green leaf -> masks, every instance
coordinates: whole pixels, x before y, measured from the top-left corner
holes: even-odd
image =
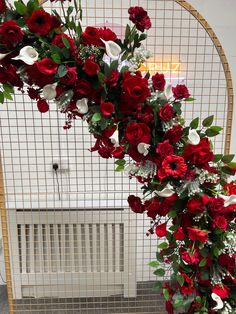
[[[19,1],[15,1],[14,3],[17,13],[21,15],[25,15],[27,11],[27,8],[24,3],[23,3]]]
[[[201,303],[201,297],[199,296],[197,296],[196,299],[197,302]]]
[[[162,262],[164,261],[164,259],[162,255],[158,252],[157,251],[156,256],[157,261]]]
[[[213,137],[219,134],[222,129],[222,128],[217,126],[214,126],[210,127],[210,128],[206,130],[206,135],[209,137]]]
[[[220,253],[220,251],[218,247],[214,247],[213,249],[213,253],[215,257],[218,257]]]
[[[190,126],[191,129],[197,129],[199,124],[199,117],[195,118],[195,119],[191,121]]]
[[[229,163],[234,159],[235,155],[231,154],[229,155],[224,155],[222,158],[222,162],[226,163],[227,165]]]
[[[216,154],[215,153],[213,162],[218,162],[222,159],[223,155],[224,154]]]
[[[185,280],[183,276],[179,275],[178,274],[176,278],[178,282],[181,287],[183,286]]]
[[[68,38],[62,37],[61,38],[65,47],[68,49],[70,48],[70,44],[68,40],[66,39]]]
[[[128,39],[130,35],[131,31],[130,26],[127,24],[125,32],[125,39]]]
[[[69,16],[73,11],[74,7],[73,6],[69,6],[67,10],[67,16]]]
[[[117,172],[122,172],[124,170],[124,166],[117,166],[115,170]]]
[[[167,289],[165,288],[162,290],[163,294],[165,300],[168,301],[170,296],[169,297],[169,293]]]
[[[2,103],[3,105],[4,101],[4,96],[3,92],[0,91],[0,103]]]
[[[115,164],[119,166],[124,166],[126,163],[127,162],[123,159],[119,159],[115,161]]]
[[[102,118],[102,116],[100,112],[97,112],[93,114],[92,118],[92,122],[97,122],[101,120]]]
[[[194,98],[190,97],[189,97],[184,100],[187,102],[191,102],[195,100]]]
[[[183,305],[183,298],[180,297],[178,298],[174,301],[173,305],[175,309]]]
[[[67,73],[67,68],[63,65],[61,64],[58,68],[57,72],[59,77],[60,77],[60,78],[65,76]]]
[[[59,64],[61,63],[61,58],[59,54],[55,53],[51,55],[52,60],[56,63]]]
[[[202,125],[205,127],[210,127],[212,124],[214,120],[214,115],[212,115],[206,118],[202,121]]]
[[[147,34],[143,33],[139,36],[139,41],[143,41],[144,40],[147,38]]]
[[[163,242],[157,246],[159,247],[157,248],[163,249],[167,249],[169,246],[167,242]]]
[[[13,98],[11,94],[4,91],[3,93],[5,98],[9,100],[13,100]]]
[[[204,260],[203,258],[199,264],[199,267],[204,267],[205,266],[207,261],[205,257]]]
[[[12,85],[7,84],[3,84],[3,88],[5,92],[10,93],[14,93],[14,89]]]
[[[179,115],[181,115],[182,111],[181,110],[181,103],[177,102],[174,102],[173,104],[173,108],[175,112]]]
[[[231,168],[236,168],[236,162],[232,162],[228,163],[228,166]]]
[[[168,217],[173,218],[175,218],[177,215],[177,211],[173,210],[168,213]]]
[[[162,288],[162,283],[158,281],[157,283],[156,281],[153,287],[155,290],[158,290]]]
[[[165,274],[165,270],[162,268],[158,268],[160,269],[156,269],[153,273],[154,275],[159,276],[164,276]]]
[[[159,264],[157,261],[151,261],[151,263],[150,261],[148,265],[151,267],[156,268],[160,265]]]
[[[39,8],[39,4],[38,0],[29,0],[27,4],[28,12],[28,14],[32,14],[32,12]]]

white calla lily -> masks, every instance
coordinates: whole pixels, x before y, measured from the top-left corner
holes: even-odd
[[[109,40],[110,41],[106,41],[102,39],[101,40],[105,45],[106,53],[110,58],[114,60],[118,60],[120,56],[121,52],[121,47],[113,41]]]
[[[110,138],[110,139],[114,146],[116,148],[120,146],[119,139],[119,131],[116,129],[115,131]]]
[[[0,54],[0,60],[4,59],[10,52],[9,52],[5,54],[1,53]]]
[[[137,149],[139,153],[145,156],[147,156],[149,152],[149,149],[150,145],[145,143],[142,143],[142,142],[138,144]]]
[[[158,196],[163,197],[169,197],[173,195],[174,194],[176,193],[172,190],[172,189],[171,185],[167,184],[166,187],[161,190],[162,191],[157,191],[155,192]]]
[[[20,60],[27,64],[28,65],[33,65],[36,60],[37,62],[38,58],[38,53],[33,47],[29,46],[25,46],[20,50],[19,55],[11,59],[16,60]]]
[[[223,308],[224,306],[222,299],[217,294],[213,293],[211,295],[212,299],[218,304],[212,309],[215,310],[219,310]]]
[[[57,84],[48,84],[44,86],[43,89],[43,95],[46,100],[51,100],[55,99],[56,95],[57,95],[56,90],[56,88]]]
[[[188,139],[188,143],[194,145],[198,145],[200,141],[200,137],[196,130],[194,129],[190,129],[189,132]]]
[[[228,196],[224,195],[219,195],[220,197],[224,199],[224,207],[226,207],[232,205],[236,205],[236,195],[232,195]]]
[[[86,114],[88,111],[88,100],[87,98],[83,98],[78,100],[77,100],[76,104],[78,113],[82,114]]]

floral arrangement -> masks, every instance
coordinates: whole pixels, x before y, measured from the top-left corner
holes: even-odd
[[[46,12],[36,0],[30,0],[25,4],[22,0],[15,1],[13,6],[0,0],[0,81],[1,85],[0,102],[11,99],[15,88],[27,93],[31,99],[36,101],[38,110],[43,114],[50,109],[49,101],[54,99],[60,111],[66,115],[64,129],[69,129],[75,119],[80,118],[88,122],[89,130],[97,140],[90,151],[97,151],[102,158],[115,158],[116,171],[127,171],[131,178],[135,177],[142,185],[143,199],[134,195],[129,195],[128,202],[133,212],[150,216],[150,228],[146,235],[154,234],[164,241],[159,245],[155,261],[150,261],[150,266],[154,268],[154,274],[160,277],[165,275],[164,264],[172,272],[168,282],[157,282],[155,287],[161,289],[166,303],[166,311],[170,314],[176,310],[188,313],[236,313],[236,273],[235,269],[236,255],[236,231],[235,227],[236,207],[236,184],[230,177],[236,173],[236,164],[232,162],[234,155],[214,154],[211,139],[222,131],[221,127],[213,126],[213,115],[200,122],[197,117],[187,127],[181,115],[181,105],[194,100],[185,85],[179,84],[174,87],[166,83],[164,75],[160,73],[152,75],[138,71],[140,67],[151,54],[142,48],[141,42],[146,38],[145,30],[151,28],[151,21],[146,11],[141,7],[130,7],[128,11],[133,27],[127,25],[124,40],[119,39],[111,29],[104,27],[99,28],[87,26],[83,31],[81,25],[82,13],[81,4],[75,3],[66,9],[62,0],[61,5],[64,17],[62,17],[54,10],[50,13]]]

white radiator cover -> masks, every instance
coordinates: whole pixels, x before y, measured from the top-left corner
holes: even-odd
[[[135,250],[136,238],[136,228],[135,223],[128,215],[128,210],[100,210],[58,211],[19,211],[11,209],[8,213],[9,235],[11,246],[11,265],[14,299],[21,299],[25,297],[97,297],[122,294],[126,297],[136,297],[136,254]]]

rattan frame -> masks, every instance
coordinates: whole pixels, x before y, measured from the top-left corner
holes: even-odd
[[[227,85],[228,97],[228,107],[226,127],[225,148],[225,153],[228,154],[230,150],[230,145],[232,128],[233,110],[234,97],[233,92],[233,86],[231,74],[228,62],[226,56],[222,47],[216,35],[213,30],[208,23],[198,11],[191,5],[187,1],[183,0],[173,0],[185,9],[196,18],[197,21],[201,24],[208,34],[212,41],[219,55],[224,71]],[[4,248],[5,267],[6,275],[6,280],[8,295],[9,310],[9,314],[14,314],[14,308],[12,288],[11,272],[10,257],[9,244],[8,229],[6,207],[5,203],[4,184],[2,164],[0,159],[0,213],[2,229],[2,233]],[[42,3],[47,1],[39,1]]]

